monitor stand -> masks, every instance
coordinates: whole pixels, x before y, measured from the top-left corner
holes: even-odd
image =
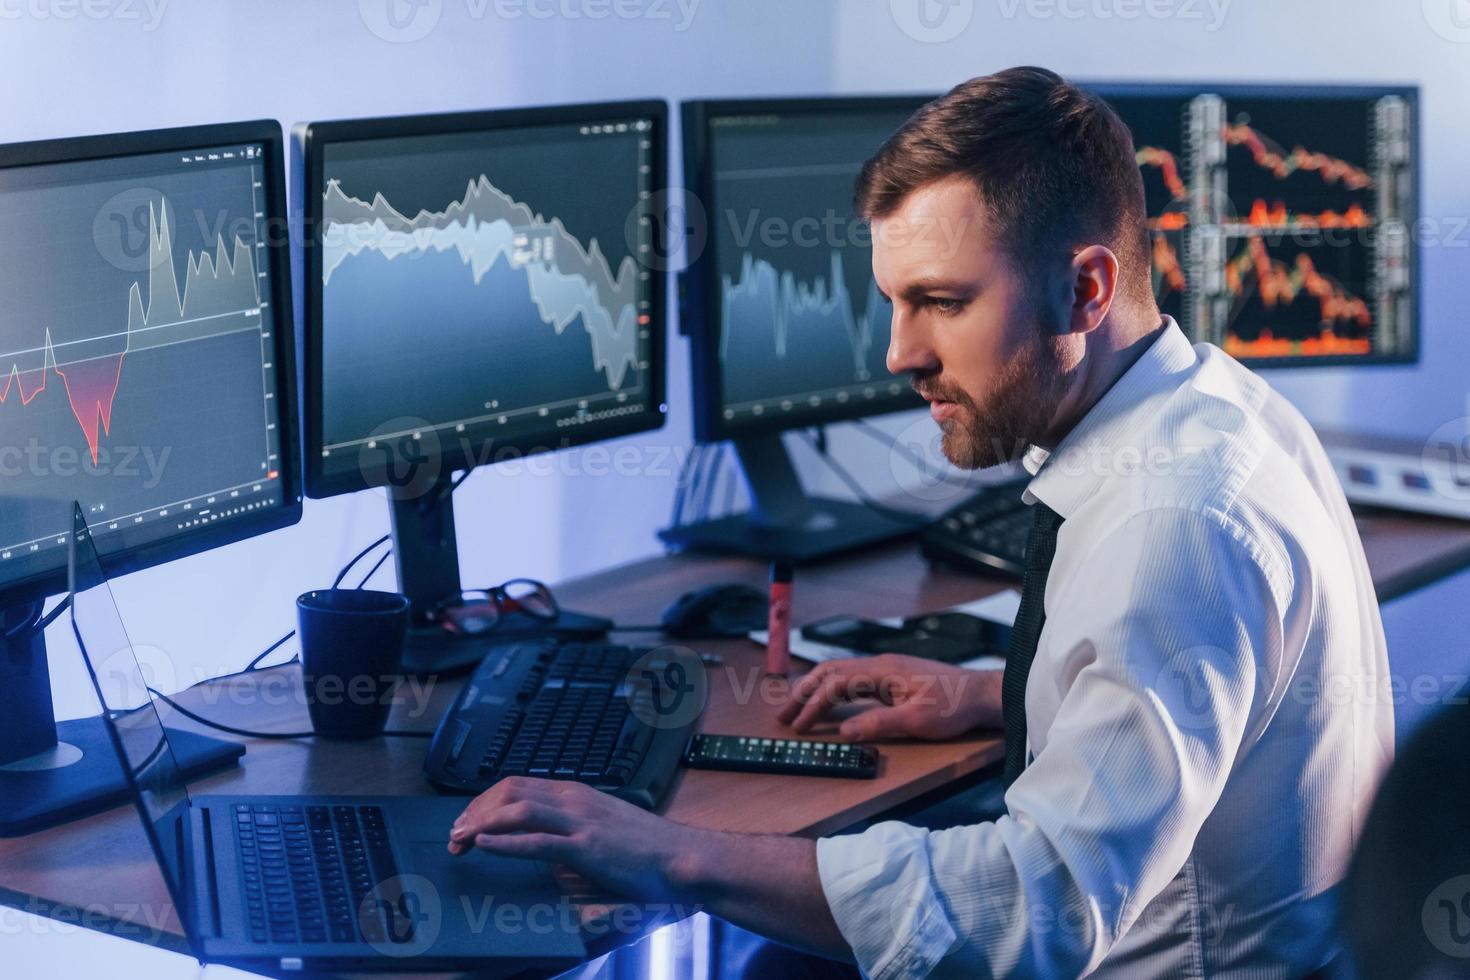
[[[56,826],[127,801],[129,788],[104,720],[99,716],[56,723],[43,630],[30,629],[13,638],[0,640],[0,837],[15,837]],[[244,745],[168,728],[168,742],[186,778],[193,778],[233,764],[245,751]],[[0,612],[0,621],[9,624],[26,621],[30,610],[22,608]]]
[[[807,495],[780,434],[733,439],[733,444],[748,484],[752,505],[750,512],[659,531],[661,540],[682,550],[731,554],[796,563],[806,563],[877,544],[915,533],[923,517],[916,514],[910,523],[897,514],[887,515],[861,504]]]
[[[611,619],[563,609],[555,620],[542,620],[514,613],[489,632],[468,638],[452,633],[432,621],[430,614],[447,603],[459,603],[462,591],[449,475],[443,476],[429,489],[415,494],[391,493],[393,550],[400,589],[411,601],[411,622],[404,655],[403,672],[422,675],[456,672],[476,667],[491,647],[509,642],[546,638],[565,640],[597,639],[615,626]]]

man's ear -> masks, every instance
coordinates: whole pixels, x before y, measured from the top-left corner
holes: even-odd
[[[1119,265],[1116,255],[1104,245],[1090,245],[1077,252],[1070,263],[1070,280],[1072,287],[1072,296],[1065,327],[1067,333],[1086,334],[1097,328],[1105,318],[1115,297],[1118,283]]]

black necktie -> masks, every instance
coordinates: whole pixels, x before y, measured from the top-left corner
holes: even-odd
[[[1021,603],[1014,624],[1002,685],[1002,708],[1006,751],[1004,777],[1007,785],[1015,780],[1026,765],[1027,728],[1025,710],[1025,697],[1028,677],[1045,620],[1044,597],[1046,582],[1056,549],[1057,531],[1063,520],[1055,511],[1038,501],[1034,506],[1034,522],[1028,536],[1025,554]]]

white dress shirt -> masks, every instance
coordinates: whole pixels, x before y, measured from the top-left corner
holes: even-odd
[[[1385,641],[1370,575],[1350,509],[1317,437],[1303,417],[1268,385],[1213,345],[1192,345],[1171,319],[1161,334],[1052,453],[1029,450],[1027,501],[1041,500],[1064,517],[1045,593],[1046,619],[1026,689],[1029,765],[1006,793],[1007,815],[994,822],[932,832],[892,822],[817,843],[821,883],[835,919],[865,975],[876,978],[1029,976],[1299,978],[1333,953],[1333,900],[1378,780],[1392,756],[1393,724]]]

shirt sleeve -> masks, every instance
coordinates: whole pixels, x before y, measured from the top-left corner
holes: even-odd
[[[864,833],[820,840],[816,848],[821,882],[835,920],[865,975],[882,980],[924,977],[1079,976],[1095,968],[1146,907],[1184,867],[1200,828],[1213,809],[1266,691],[1281,648],[1280,605],[1267,564],[1224,517],[1162,507],[1135,515],[1092,547],[1084,565],[1048,590],[1046,628],[1027,686],[1056,685],[1058,710],[1046,732],[1030,731],[1034,760],[1006,792],[1007,814],[995,822],[931,832],[897,823],[880,823]]]

